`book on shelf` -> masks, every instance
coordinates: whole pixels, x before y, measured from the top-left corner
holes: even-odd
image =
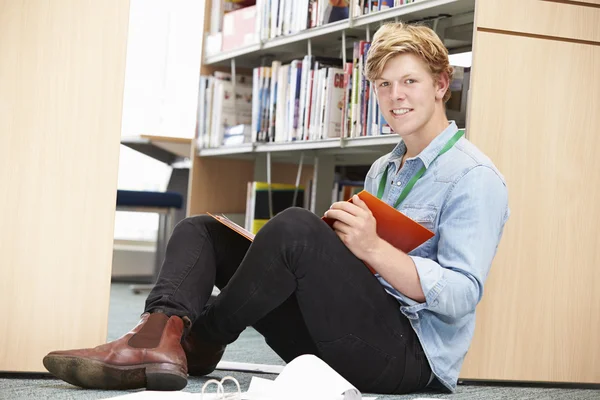
[[[214,98],[211,128],[212,128],[210,146],[213,147],[220,147],[223,143],[224,137],[228,129],[237,125],[251,124],[252,120],[252,87],[246,84],[238,83],[234,86],[231,81],[217,79],[214,81],[213,94]]]
[[[241,145],[247,143],[251,140],[251,126],[247,124],[242,124],[229,127],[225,130],[224,137],[222,143],[224,147]]]
[[[331,201],[332,203],[349,199],[354,195],[364,190],[364,181],[340,180],[335,180],[332,192],[332,197]]]
[[[248,182],[247,191],[246,213],[245,228],[255,234],[274,216],[286,209],[292,207],[303,207],[305,203],[305,190],[304,186],[298,186],[290,184],[272,183],[270,185],[266,182],[254,182]]]
[[[321,17],[319,20],[319,25],[322,25],[339,21],[344,20],[349,18],[349,0],[326,0],[318,2],[319,5],[322,5],[321,10]]]
[[[211,76],[201,76],[199,83],[199,96],[198,100],[196,133],[198,146],[202,148],[218,147],[222,146],[225,139],[236,132],[231,131],[242,125],[250,125],[252,121],[252,79],[244,75],[236,75],[235,89],[231,74],[224,72],[217,71]]]

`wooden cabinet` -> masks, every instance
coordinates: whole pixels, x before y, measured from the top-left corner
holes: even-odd
[[[4,309],[0,325],[0,371],[19,372],[42,372],[42,357],[51,350],[94,346],[106,340],[121,120],[129,8],[129,0],[110,0],[95,2],[73,0],[51,1],[0,0],[0,180],[2,187],[0,194],[0,255],[0,301]]]
[[[522,2],[501,14],[491,12],[498,2],[479,2],[476,18],[477,31],[475,41],[468,129],[470,139],[492,159],[506,178],[512,212],[487,283],[482,303],[478,307],[475,337],[461,374],[466,379],[600,383],[600,292],[595,288],[600,279],[600,233],[599,222],[600,142],[600,38],[597,26],[600,9],[596,8],[534,1]],[[519,7],[533,13],[537,9],[543,18],[530,22],[518,16]],[[503,28],[503,32],[486,31],[488,27]],[[537,32],[554,38],[530,36]]]

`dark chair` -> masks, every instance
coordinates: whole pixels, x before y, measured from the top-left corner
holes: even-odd
[[[176,211],[182,208],[184,202],[182,195],[176,192],[158,192],[140,191],[118,190],[117,195],[117,211],[159,213],[159,223],[156,247],[156,252],[153,276],[153,284],[147,285],[132,285],[131,287],[134,293],[139,293],[144,290],[151,290],[158,277],[159,272],[166,253],[166,247],[170,236],[174,228],[176,221]]]

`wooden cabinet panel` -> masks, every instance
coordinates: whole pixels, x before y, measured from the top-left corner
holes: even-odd
[[[188,216],[203,214],[207,212],[216,213],[245,213],[246,204],[247,182],[253,180],[254,168],[254,161],[225,159],[195,156],[189,179]]]
[[[600,292],[596,289],[600,278],[600,187],[600,135],[600,46],[479,32],[475,42],[468,131],[470,140],[491,157],[507,180],[511,214],[478,310],[475,337],[461,374],[461,378],[600,383]]]
[[[0,325],[0,371],[27,372],[45,371],[41,360],[47,352],[57,349],[95,346],[106,341],[120,137],[129,9],[129,1],[111,0],[96,2],[73,0],[51,1],[0,0],[0,181],[2,185],[0,192],[0,227],[0,304],[5,305]]]
[[[246,208],[247,184],[255,179],[255,160],[237,160],[195,156],[190,176],[190,195],[188,199],[188,215],[198,215],[206,212],[217,213],[245,213]],[[272,183],[282,183],[295,184],[298,165],[286,163],[272,163]],[[308,188],[308,182],[312,178],[313,170],[313,165],[305,165],[302,172],[300,184]]]
[[[559,2],[536,0],[510,0],[494,1],[478,0],[476,4],[476,26],[479,28],[500,30],[530,34],[534,34],[575,40],[596,42],[600,44],[600,7],[594,6],[576,5],[571,2]]]

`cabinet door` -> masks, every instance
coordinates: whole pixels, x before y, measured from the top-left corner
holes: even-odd
[[[50,350],[98,345],[106,341],[112,258],[121,118],[128,25],[129,1],[116,0],[88,1],[71,0],[49,1],[0,0],[0,183],[0,303],[4,307],[0,324],[0,371],[21,372],[45,371],[41,359]]]
[[[511,0],[504,0],[500,1],[476,1],[476,24],[479,30],[491,30],[497,32],[515,32],[536,37],[543,36],[553,38],[571,39],[583,42],[600,42],[600,29],[597,29],[600,19],[600,0],[595,0],[597,5],[589,4],[579,1]]]
[[[478,309],[475,337],[461,373],[461,378],[600,383],[600,292],[598,285],[600,278],[600,121],[600,46],[485,32],[477,32],[475,44],[468,130],[470,140],[492,159],[506,178],[512,214],[507,225]]]

